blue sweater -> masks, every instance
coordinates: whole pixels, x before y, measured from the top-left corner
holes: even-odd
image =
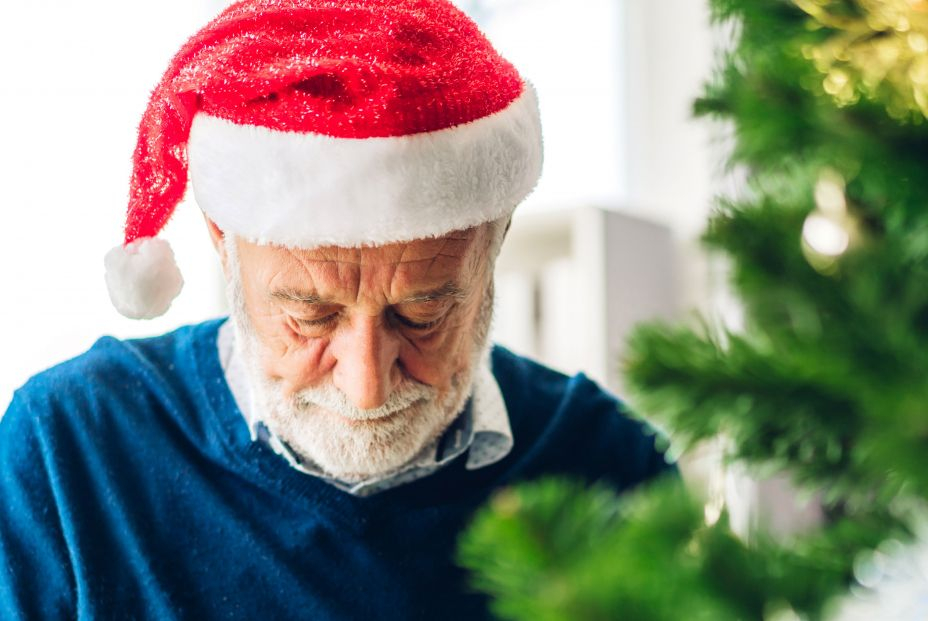
[[[465,470],[466,453],[432,476],[367,498],[351,496],[316,478],[300,473],[261,442],[253,442],[225,382],[216,350],[217,320],[151,339],[130,341],[103,338],[81,356],[38,375],[17,392],[0,425],[0,619],[295,619],[344,620],[485,619],[486,599],[466,588],[467,575],[452,562],[456,539],[476,509],[500,486],[545,475],[565,475],[627,488],[668,468],[644,427],[621,413],[619,404],[582,375],[569,378],[497,347],[491,359],[510,417],[516,446],[504,460],[480,470]]]

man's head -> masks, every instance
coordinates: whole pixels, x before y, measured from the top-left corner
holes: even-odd
[[[245,0],[235,3],[188,41],[176,56],[154,92],[139,127],[124,244],[107,255],[107,283],[114,306],[129,317],[150,318],[165,312],[183,283],[166,242],[155,238],[184,194],[188,174],[199,208],[225,232],[255,242],[297,248],[377,246],[440,237],[506,217],[530,193],[540,175],[542,156],[540,123],[534,90],[495,49],[466,15],[447,0]]]
[[[267,424],[292,446],[334,474],[349,478],[398,467],[445,428],[469,396],[471,376],[484,351],[492,304],[492,264],[507,221],[538,180],[542,158],[540,121],[534,91],[463,13],[447,0],[240,0],[184,44],[153,93],[138,131],[124,244],[106,255],[107,282],[113,304],[126,316],[149,319],[165,312],[183,283],[170,250],[157,236],[184,194],[188,175],[198,204],[206,216],[229,278],[234,321]]]
[[[332,475],[347,481],[388,472],[406,463],[448,426],[469,398],[473,373],[486,356],[486,339],[492,311],[492,268],[507,222],[499,220],[437,238],[360,248],[321,247],[307,251],[255,244],[225,234],[211,221],[208,226],[225,268],[236,336],[263,422],[304,458],[308,458]]]

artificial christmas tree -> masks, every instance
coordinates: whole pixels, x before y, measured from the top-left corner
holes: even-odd
[[[460,547],[460,561],[474,571],[474,585],[493,595],[496,614],[505,619],[635,620],[692,619],[824,619],[847,613],[849,593],[879,587],[892,551],[915,549],[911,533],[921,528],[928,491],[928,112],[928,2],[912,0],[712,0],[715,18],[735,32],[735,40],[695,108],[698,115],[722,119],[735,131],[730,166],[748,180],[741,196],[721,200],[704,239],[730,260],[733,285],[743,304],[746,324],[739,331],[646,326],[631,340],[627,376],[636,409],[666,428],[677,451],[717,436],[726,437],[727,455],[759,473],[787,475],[801,491],[820,494],[826,519],[818,529],[784,540],[756,532],[743,539],[732,534],[725,515],[705,511],[678,483],[668,482],[621,499],[605,489],[586,490],[559,480],[504,491],[476,520]],[[928,594],[928,568],[905,572],[911,603],[878,613],[880,619],[922,619]]]

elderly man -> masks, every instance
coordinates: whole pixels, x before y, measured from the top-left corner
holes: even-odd
[[[131,317],[153,317],[165,311],[183,283],[166,242],[156,237],[184,194],[188,174],[228,282],[231,316],[144,340],[101,339],[88,353],[36,376],[18,392],[0,425],[0,559],[0,610],[10,619],[478,619],[486,616],[485,598],[468,590],[465,574],[453,564],[455,539],[477,508],[500,486],[543,475],[563,475],[628,488],[668,468],[645,428],[622,414],[616,401],[583,376],[568,378],[486,342],[493,301],[493,265],[514,208],[536,184],[541,162],[540,130],[533,91],[462,13],[444,0],[246,0],[229,8],[183,46],[154,92],[139,131],[124,244],[107,255],[107,280],[115,307]]]

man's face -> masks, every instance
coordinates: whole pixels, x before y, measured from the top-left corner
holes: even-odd
[[[359,249],[327,247],[310,250],[296,250],[238,241],[226,244],[226,266],[238,339],[259,407],[258,417],[300,454],[311,459],[330,474],[349,480],[389,471],[403,465],[443,431],[463,407],[470,392],[471,372],[484,350],[490,316],[489,265],[486,255],[490,227],[484,226],[434,239]]]

